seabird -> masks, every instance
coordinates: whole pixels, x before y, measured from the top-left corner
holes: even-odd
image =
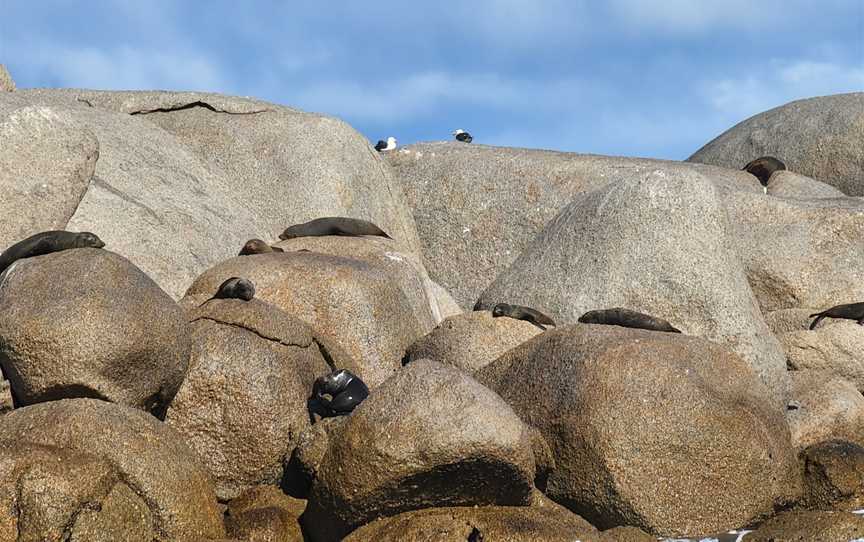
[[[472,142],[473,138],[469,133],[461,129],[457,129],[457,130],[453,132],[455,139],[461,142],[470,143]]]
[[[375,146],[375,150],[380,152],[383,151],[387,151],[395,149],[397,145],[397,141],[393,136],[387,138],[386,142],[380,139]]]

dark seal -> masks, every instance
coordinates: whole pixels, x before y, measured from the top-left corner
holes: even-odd
[[[373,223],[358,219],[343,217],[323,217],[301,224],[294,225],[287,228],[278,238],[285,240],[301,237],[324,236],[361,236],[365,235],[380,236],[390,239],[390,236]]]
[[[859,325],[864,325],[864,302],[858,302],[860,303],[843,304],[832,307],[822,312],[809,315],[810,318],[815,318],[808,329],[813,330],[821,320],[827,317],[832,318],[856,320]]]
[[[0,273],[18,260],[31,257],[43,255],[70,249],[83,248],[102,248],[106,245],[98,236],[89,232],[81,232],[79,233],[55,230],[38,233],[12,245],[0,254]]]
[[[668,321],[635,311],[623,308],[613,308],[609,309],[597,310],[588,311],[578,318],[578,322],[583,323],[609,325],[614,325],[625,327],[675,333],[681,333],[681,331],[672,326]]]
[[[231,277],[223,282],[212,297],[205,302],[215,299],[239,299],[245,301],[250,301],[254,298],[255,292],[255,287],[253,283],[247,279],[236,277]]]
[[[541,329],[545,330],[547,325],[555,326],[556,324],[552,318],[534,309],[518,305],[512,305],[505,303],[498,303],[493,307],[492,312],[493,318],[502,317],[507,317],[519,320],[523,320],[532,324]]]
[[[775,157],[769,156],[764,156],[752,160],[741,169],[757,177],[757,178],[764,187],[767,187],[771,175],[775,172],[787,169],[784,163]]]
[[[268,245],[267,243],[259,239],[251,239],[246,242],[239,253],[238,256],[250,255],[277,252],[284,252],[284,250],[278,247]]]
[[[362,380],[348,370],[342,369],[317,378],[313,386],[312,396],[317,400],[323,411],[323,415],[330,417],[335,416],[347,415],[369,395],[369,389]],[[326,399],[325,394],[330,395],[331,399]]]

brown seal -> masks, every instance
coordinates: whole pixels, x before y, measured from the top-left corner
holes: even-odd
[[[858,302],[860,303],[843,304],[832,307],[822,312],[809,315],[810,318],[815,317],[815,319],[808,329],[813,330],[821,320],[827,317],[832,318],[856,320],[859,325],[864,325],[864,302]]]
[[[200,306],[214,299],[239,299],[245,301],[250,301],[254,298],[255,292],[255,286],[250,280],[237,277],[232,277],[222,282],[213,297],[203,302]]]
[[[260,239],[249,239],[244,245],[238,255],[239,256],[259,254],[274,252],[284,252],[283,248],[268,245],[267,243]]]
[[[392,238],[373,223],[363,220],[345,217],[323,217],[301,224],[290,226],[278,237],[282,240],[292,239],[299,237],[322,236],[361,236],[366,235]]]
[[[681,333],[681,331],[672,326],[668,321],[635,311],[623,308],[612,308],[610,309],[596,310],[588,311],[578,318],[578,322],[583,323],[609,325],[665,332],[677,333]]]
[[[324,412],[318,412],[326,416],[334,416],[347,415],[369,395],[368,387],[359,377],[347,370],[341,369],[315,379],[312,395]],[[326,394],[331,396],[330,400],[323,396]]]
[[[36,234],[14,244],[0,254],[0,273],[16,261],[22,259],[77,248],[102,248],[106,245],[98,236],[89,232],[72,232],[53,230]]]
[[[774,172],[787,169],[784,163],[775,157],[769,156],[765,156],[754,159],[741,169],[755,176],[766,189],[770,178]]]
[[[517,305],[512,305],[505,303],[498,303],[493,307],[492,312],[493,318],[500,317],[507,317],[526,321],[545,331],[547,325],[555,326],[556,324],[552,318],[534,309],[528,307]]]

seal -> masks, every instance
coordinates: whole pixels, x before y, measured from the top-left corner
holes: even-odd
[[[512,305],[505,303],[498,303],[493,307],[492,312],[493,318],[502,317],[507,317],[519,320],[523,320],[528,322],[545,331],[547,325],[555,326],[556,324],[552,318],[534,309],[518,305]]]
[[[254,297],[255,291],[255,287],[253,283],[247,279],[236,277],[231,277],[221,283],[216,293],[209,299],[205,301],[202,305],[214,299],[239,299],[245,301],[251,301]]]
[[[305,223],[290,226],[278,237],[283,240],[301,237],[322,236],[361,236],[365,235],[380,236],[390,239],[389,235],[373,223],[358,219],[343,217],[322,217]]]
[[[623,308],[613,308],[609,309],[597,310],[588,311],[578,318],[578,322],[583,323],[609,325],[615,325],[624,327],[674,333],[681,333],[681,331],[674,327],[666,320],[635,311]]]
[[[246,242],[237,256],[239,256],[268,253],[273,252],[285,252],[282,248],[271,246],[262,240],[258,239],[251,239]]]
[[[314,382],[312,394],[323,408],[328,417],[347,415],[369,395],[368,387],[361,379],[346,369],[340,369],[318,378]],[[326,394],[331,395],[330,401],[324,395]]]
[[[778,159],[772,156],[764,156],[755,159],[745,165],[742,170],[756,176],[767,192],[767,186],[771,175],[775,172],[787,169],[784,163]]]
[[[809,315],[810,318],[815,318],[808,329],[813,330],[821,320],[827,317],[832,318],[856,320],[859,325],[864,325],[864,302],[858,302],[860,303],[843,304],[832,307],[822,312]]]
[[[38,233],[12,245],[0,254],[0,273],[20,259],[43,255],[70,249],[83,248],[102,248],[106,245],[99,237],[90,232],[70,232],[59,230],[54,230]]]

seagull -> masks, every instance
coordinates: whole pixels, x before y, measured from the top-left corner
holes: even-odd
[[[471,135],[467,132],[461,129],[458,129],[451,134],[455,136],[456,140],[467,143],[471,143],[473,139]]]
[[[387,151],[395,149],[397,145],[397,141],[393,136],[387,138],[386,142],[380,139],[375,146],[375,150],[380,152],[383,151]]]

